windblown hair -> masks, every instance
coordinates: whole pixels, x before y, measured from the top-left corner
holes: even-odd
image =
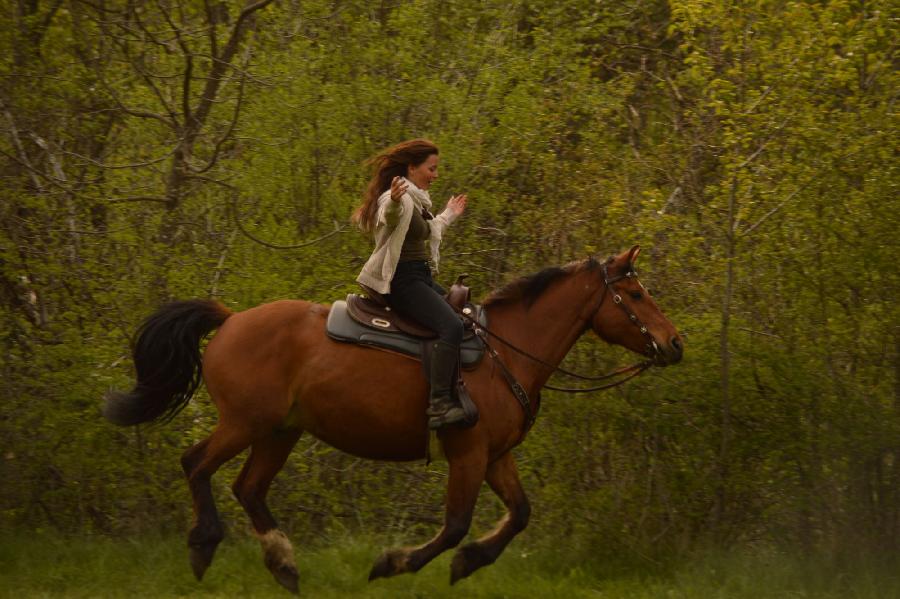
[[[592,270],[600,266],[592,256],[586,260],[573,262],[561,267],[557,266],[549,267],[531,275],[521,277],[493,292],[484,300],[483,305],[489,306],[518,301],[522,302],[529,308],[551,284],[566,275],[574,273],[583,268]]]
[[[429,156],[438,154],[439,150],[435,144],[428,139],[419,138],[399,143],[384,150],[367,160],[365,164],[372,174],[363,197],[363,203],[353,212],[352,221],[358,224],[363,231],[370,232],[375,228],[378,198],[391,187],[391,183],[394,177],[407,175],[409,166],[418,166],[427,160]]]

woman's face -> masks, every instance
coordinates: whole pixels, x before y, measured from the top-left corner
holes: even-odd
[[[409,165],[407,178],[418,187],[423,190],[428,190],[432,182],[438,177],[438,173],[437,169],[440,157],[436,154],[432,154],[422,163],[415,166]]]

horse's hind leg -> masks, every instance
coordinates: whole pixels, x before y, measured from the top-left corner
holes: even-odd
[[[283,466],[291,451],[301,435],[302,430],[278,430],[268,436],[255,441],[251,447],[251,452],[232,488],[236,497],[250,517],[254,530],[260,541],[264,555],[264,563],[279,583],[294,593],[298,593],[298,576],[291,544],[286,535],[280,530],[265,501],[271,482]]]
[[[181,462],[193,498],[194,524],[188,535],[188,544],[190,551],[190,563],[197,579],[201,580],[212,560],[216,549],[225,534],[215,504],[210,483],[211,477],[221,465],[235,456],[250,444],[251,436],[247,431],[224,426],[220,423],[210,436],[189,449],[182,455]]]
[[[418,547],[386,550],[375,562],[369,576],[370,581],[376,578],[392,576],[408,572],[416,572],[442,552],[458,545],[468,532],[479,490],[484,479],[486,463],[485,456],[479,451],[471,451],[467,456],[457,459],[450,459],[444,526],[433,539]]]
[[[489,465],[486,475],[486,481],[507,507],[508,513],[500,522],[494,531],[458,549],[451,564],[451,584],[469,575],[479,568],[493,563],[512,539],[527,526],[530,512],[529,504],[521,485],[513,458],[510,452]]]

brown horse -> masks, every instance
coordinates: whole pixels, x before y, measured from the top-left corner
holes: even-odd
[[[219,467],[249,446],[251,451],[232,489],[248,514],[262,546],[265,563],[279,583],[296,593],[298,577],[290,541],[278,527],[264,500],[271,483],[304,430],[343,452],[366,458],[401,461],[424,459],[427,442],[426,416],[427,384],[417,361],[387,352],[333,341],[324,334],[329,307],[303,301],[277,301],[234,314],[215,301],[195,300],[169,304],[144,321],[133,352],[138,382],[130,393],[108,393],[104,415],[114,423],[125,425],[172,418],[188,401],[201,380],[200,340],[218,327],[202,358],[202,375],[220,418],[212,434],[186,451],[181,460],[193,498],[195,522],[189,534],[190,562],[199,580],[209,566],[223,534],[209,480]],[[674,364],[682,358],[682,339],[639,283],[632,267],[640,250],[637,246],[600,264],[592,258],[525,277],[490,295],[485,302],[490,329],[511,345],[494,343],[499,359],[535,403],[543,386],[581,334],[591,327],[602,339],[647,356],[659,365]],[[491,533],[459,548],[451,564],[451,584],[496,560],[508,543],[527,525],[530,509],[510,450],[522,441],[529,421],[494,359],[486,357],[477,369],[463,375],[481,417],[472,428],[443,430],[439,435],[449,468],[444,526],[434,538],[420,546],[387,550],[375,561],[370,579],[417,571],[442,552],[459,544],[468,532],[479,489],[485,480],[508,508],[508,514]]]

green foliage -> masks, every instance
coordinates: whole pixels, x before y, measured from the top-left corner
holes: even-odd
[[[900,543],[900,402],[898,398],[897,217],[895,36],[888,2],[646,1],[634,8],[595,2],[287,2],[270,4],[248,18],[230,58],[223,54],[243,3],[229,0],[208,14],[196,3],[105,3],[107,14],[88,3],[33,2],[0,14],[0,122],[0,327],[2,390],[0,413],[0,523],[7,526],[118,534],[183,530],[192,515],[177,460],[184,448],[208,435],[216,415],[203,393],[168,427],[119,431],[99,418],[103,391],[130,385],[129,340],[142,318],[168,298],[217,297],[236,310],[289,296],[327,303],[354,289],[353,280],[372,245],[347,224],[365,183],[364,159],[390,143],[413,136],[429,136],[441,146],[443,166],[433,197],[468,191],[470,208],[444,241],[442,277],[468,271],[482,294],[516,276],[595,253],[603,255],[641,243],[640,272],[670,318],[689,335],[685,363],[589,400],[546,392],[539,423],[516,455],[535,513],[526,537],[569,539],[605,555],[657,557],[710,542],[786,544],[828,553],[896,549]],[[442,468],[360,462],[304,438],[273,487],[270,504],[297,540],[312,541],[333,530],[395,535],[401,540],[429,534],[441,519]],[[585,338],[566,360],[572,369],[601,372],[628,360],[624,353]],[[239,459],[214,478],[225,518],[244,527],[245,517],[228,495]],[[500,504],[486,492],[476,517],[480,531],[501,516]],[[332,233],[341,232],[305,247],[278,250]]]

